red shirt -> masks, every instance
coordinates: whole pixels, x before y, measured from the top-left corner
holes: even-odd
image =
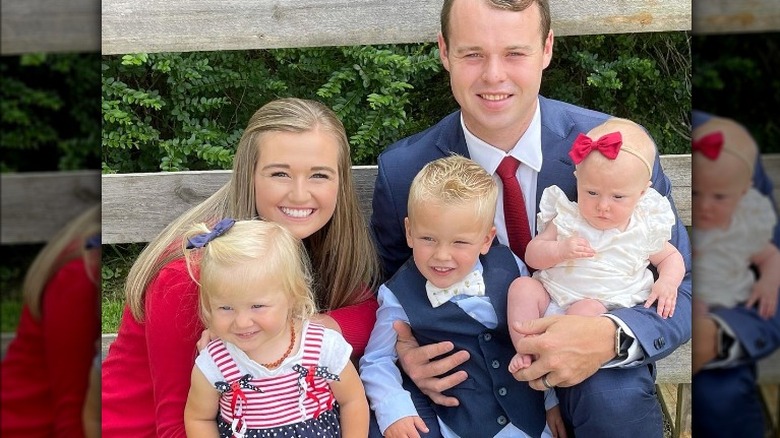
[[[204,328],[198,317],[198,285],[190,278],[184,259],[179,259],[164,267],[146,290],[145,319],[142,323],[135,320],[127,307],[124,311],[117,338],[111,345],[108,355],[102,365],[102,425],[104,437],[185,437],[183,417],[196,351],[196,344]],[[362,354],[375,321],[376,299],[372,298],[362,303],[329,313],[339,324],[347,341],[353,346],[355,358]]]
[[[42,298],[42,319],[36,320],[31,314],[29,308],[24,306],[15,337],[9,346],[1,367],[1,380],[2,418],[0,422],[1,435],[5,437],[83,437],[82,412],[88,384],[90,370],[96,354],[96,340],[100,337],[99,300],[98,287],[89,279],[83,259],[74,259],[60,268],[45,286]]]

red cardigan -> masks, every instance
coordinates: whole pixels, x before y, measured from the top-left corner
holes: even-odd
[[[2,418],[0,422],[1,436],[49,437],[83,437],[82,414],[90,370],[96,353],[96,340],[100,337],[99,289],[88,277],[83,259],[74,259],[63,266],[46,285],[42,299],[42,319],[37,321],[31,314],[28,307],[24,307],[14,339],[9,346],[1,367],[1,394]]]
[[[139,323],[125,307],[117,338],[112,344],[102,367],[102,417],[103,437],[185,437],[183,415],[196,353],[196,344],[204,328],[198,317],[198,286],[190,278],[184,260],[179,258],[164,267],[146,290],[145,321]],[[347,341],[353,346],[353,358],[362,355],[375,321],[376,299],[372,298],[362,303],[329,313],[339,324]]]

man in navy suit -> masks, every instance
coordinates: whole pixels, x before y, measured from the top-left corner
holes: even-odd
[[[693,346],[693,382],[692,399],[693,419],[692,430],[695,436],[720,437],[764,437],[764,422],[761,403],[756,388],[757,371],[755,362],[767,356],[780,347],[780,307],[771,319],[762,319],[755,309],[742,306],[732,308],[717,308],[707,317],[696,317],[694,321]],[[772,183],[763,168],[759,157],[754,168],[753,186],[772,200]],[[692,125],[694,129],[717,118],[713,115],[695,110],[692,115]],[[733,120],[718,118],[724,129],[745,130],[740,124]],[[780,247],[780,224],[775,229],[773,242]]]
[[[441,61],[450,74],[452,92],[461,108],[429,129],[395,143],[380,155],[370,223],[388,279],[411,254],[405,242],[403,225],[409,188],[414,175],[428,162],[455,153],[472,158],[493,175],[504,156],[512,155],[522,163],[516,174],[524,194],[531,231],[534,235],[538,201],[544,188],[555,183],[574,201],[576,196],[574,166],[568,154],[574,138],[606,120],[610,116],[541,97],[539,91],[543,70],[549,65],[554,47],[548,0],[513,1],[501,0],[444,0],[441,16],[441,32],[438,38]],[[690,338],[691,320],[690,245],[686,231],[678,219],[671,242],[683,253],[688,271],[678,293],[677,309],[673,317],[663,321],[653,308],[638,307],[615,310],[601,317],[555,316],[527,322],[520,330],[527,335],[515,346],[524,353],[538,356],[531,366],[514,375],[539,390],[555,386],[567,424],[577,437],[662,437],[662,415],[654,390],[654,362],[664,357]],[[419,397],[414,385],[433,402],[449,406],[470,402],[447,396],[446,390],[466,380],[465,371],[449,372],[469,358],[465,351],[452,352],[451,342],[418,346],[407,326],[397,323],[399,362],[414,383],[406,388]],[[671,187],[656,158],[651,186],[670,198]],[[508,245],[503,206],[499,200],[495,221],[498,241]],[[436,424],[433,416],[424,419],[429,426]],[[417,412],[426,415],[421,405]]]

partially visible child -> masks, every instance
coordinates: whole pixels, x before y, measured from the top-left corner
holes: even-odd
[[[415,437],[429,430],[418,414],[408,392],[403,389],[401,374],[395,363],[397,334],[391,326],[396,319],[408,322],[421,345],[447,340],[453,342],[455,348],[468,350],[471,358],[459,368],[467,371],[469,379],[449,391],[461,401],[459,406],[449,407],[433,404],[444,437],[496,436],[538,436],[545,432],[545,436],[566,437],[556,397],[552,390],[543,394],[516,380],[506,369],[515,351],[509,337],[506,315],[506,293],[511,282],[520,275],[528,275],[525,266],[503,245],[491,246],[496,232],[493,224],[498,190],[495,181],[481,166],[462,156],[451,156],[428,163],[417,175],[411,185],[405,222],[407,242],[414,254],[378,292],[377,321],[360,364],[361,375],[371,407],[375,412],[380,429],[385,437]]]
[[[218,339],[210,342],[197,358],[184,414],[187,437],[357,437],[364,438],[368,435],[368,407],[360,377],[350,359],[352,348],[339,333],[307,320],[316,310],[311,287],[311,271],[302,242],[280,225],[269,221],[224,219],[211,230],[204,224],[196,225],[185,237],[185,255],[191,275],[200,284],[200,313],[205,324]]]
[[[776,311],[780,281],[780,252],[772,242],[773,232],[777,219],[771,201],[752,187],[753,168],[757,158],[758,150],[749,133],[743,128],[727,122],[716,121],[701,126],[693,131],[692,157],[693,183],[693,239],[694,311],[699,315],[707,313],[709,308],[716,306],[730,308],[743,304],[748,307],[757,306],[758,313],[764,318],[771,318]],[[750,266],[756,267],[758,279],[754,273]]]
[[[684,260],[679,252],[669,241],[675,221],[675,216],[668,200],[651,187],[652,165],[656,152],[653,141],[640,125],[625,119],[612,118],[575,139],[570,153],[576,168],[578,202],[571,202],[559,187],[551,186],[544,190],[540,203],[537,228],[539,234],[528,244],[525,260],[529,267],[537,269],[532,278],[518,278],[510,287],[508,299],[508,321],[524,321],[555,313],[589,316],[597,316],[615,308],[630,307],[643,303],[646,308],[657,302],[657,314],[666,319],[674,313],[678,288],[685,274]],[[510,373],[531,365],[532,357],[518,353],[511,361]],[[651,264],[657,268],[657,281],[647,266]],[[513,341],[523,336],[512,330]]]

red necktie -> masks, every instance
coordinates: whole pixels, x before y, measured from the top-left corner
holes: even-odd
[[[507,156],[502,161],[498,167],[496,172],[499,176],[503,184],[503,201],[505,222],[510,248],[518,257],[524,260],[526,247],[531,238],[530,228],[523,195],[519,182],[516,177],[516,172],[520,164],[518,160],[511,156]]]

